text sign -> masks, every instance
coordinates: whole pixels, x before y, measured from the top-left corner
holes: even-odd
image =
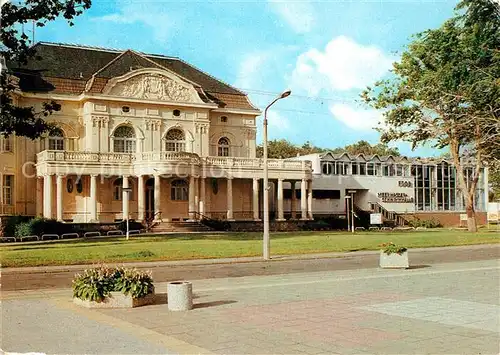
[[[379,198],[385,203],[414,203],[414,198],[409,196],[405,193],[398,193],[380,192],[382,193],[378,193],[378,198]]]
[[[371,213],[370,216],[370,224],[374,225],[378,224],[382,224],[382,214],[380,213]]]
[[[460,214],[460,221],[466,221],[468,220],[467,215],[468,214]]]

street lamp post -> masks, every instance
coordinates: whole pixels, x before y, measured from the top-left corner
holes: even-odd
[[[127,196],[127,202],[129,205],[130,197],[130,193],[132,192],[132,188],[128,187],[124,188],[122,188],[122,190]],[[129,237],[129,213],[127,213],[126,218],[126,238],[128,241]]]
[[[354,195],[356,192],[356,190],[348,190],[349,195],[350,193],[351,205],[351,230],[353,234],[355,230],[355,223],[354,216],[355,218],[354,205]]]
[[[268,125],[267,116],[267,112],[270,107],[276,102],[281,99],[288,97],[292,92],[288,90],[282,93],[277,97],[266,107],[264,112],[263,129],[263,163],[264,167],[263,198],[264,198],[263,205],[264,210],[263,213],[264,214],[263,219],[264,228],[263,235],[263,257],[266,261],[270,259],[270,248],[269,225],[269,192],[268,169],[268,165],[267,161],[268,157],[267,127]]]

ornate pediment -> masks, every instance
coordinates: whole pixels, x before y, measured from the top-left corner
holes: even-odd
[[[127,74],[119,78],[111,79],[103,92],[108,95],[116,96],[139,99],[181,102],[193,102],[200,103],[202,102],[193,86],[180,80],[177,80],[166,73],[159,70],[149,71],[139,70]]]

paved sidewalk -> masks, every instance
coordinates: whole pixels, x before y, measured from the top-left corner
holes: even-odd
[[[161,353],[285,354],[498,354],[500,350],[500,265],[498,259],[472,262],[439,264],[410,270],[363,269],[266,276],[255,276],[194,281],[195,309],[188,312],[169,312],[165,301],[166,283],[157,284],[158,304],[132,309],[88,310],[72,305],[70,289],[40,291],[2,292],[2,348],[6,351],[86,354]]]

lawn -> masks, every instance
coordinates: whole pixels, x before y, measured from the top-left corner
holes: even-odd
[[[241,233],[211,234],[202,234],[177,235],[142,237],[132,237],[127,241],[123,237],[84,240],[70,240],[47,243],[39,242],[0,246],[2,267],[86,264],[105,262],[119,262],[148,261],[257,256],[262,255],[262,233]],[[474,234],[456,230],[435,230],[429,231],[395,232],[359,232],[352,234],[345,232],[296,232],[271,234],[271,255],[280,255],[367,250],[377,250],[380,244],[389,241],[409,248],[416,247],[428,247],[499,243],[500,237],[494,231],[481,231]]]

